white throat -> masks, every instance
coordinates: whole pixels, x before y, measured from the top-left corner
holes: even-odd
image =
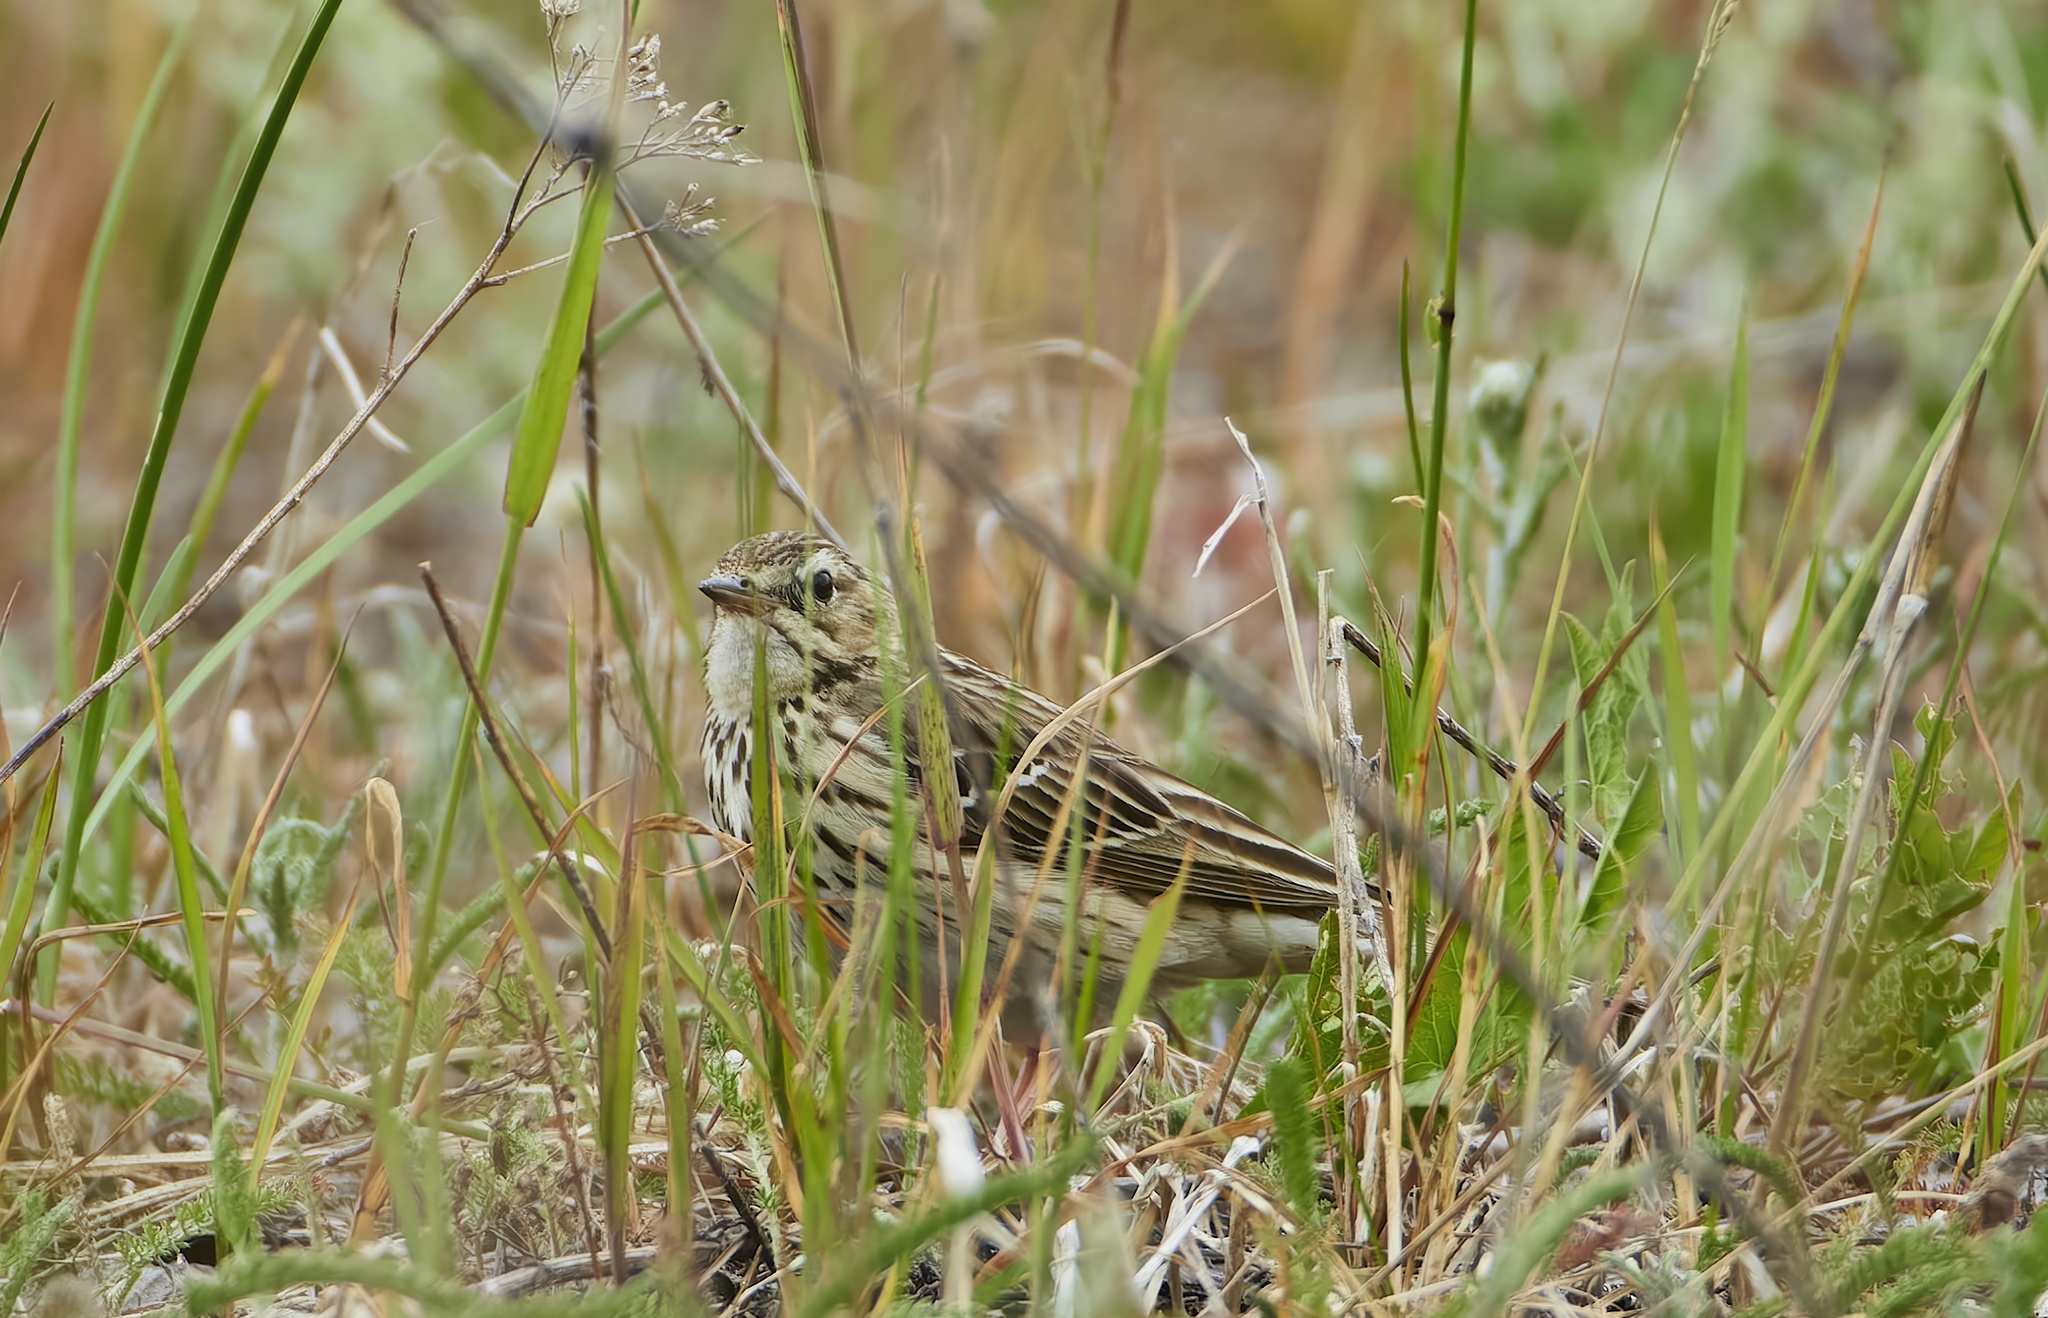
[[[744,722],[751,720],[753,708],[753,685],[759,649],[764,640],[767,629],[754,619],[721,612],[715,616],[707,652],[706,687],[710,711],[716,718]]]

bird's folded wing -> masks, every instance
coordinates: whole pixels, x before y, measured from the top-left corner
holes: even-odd
[[[1217,799],[1076,724],[1065,728],[1028,764],[1009,763],[1059,711],[1048,701],[1012,686],[998,708],[962,702],[952,723],[956,781],[962,800],[967,846],[978,848],[1006,785],[1010,792],[996,845],[1037,869],[1058,828],[1062,851],[1072,843],[1075,811],[1080,811],[1084,872],[1091,882],[1112,885],[1140,897],[1163,893],[1186,869],[1186,892],[1190,897],[1273,910],[1321,911],[1336,902],[1336,880],[1328,863],[1285,842]],[[1076,769],[1084,772],[1076,792]],[[1058,861],[1050,872],[1065,873]]]

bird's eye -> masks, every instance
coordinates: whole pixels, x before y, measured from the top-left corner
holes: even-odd
[[[811,595],[814,602],[819,605],[828,604],[833,596],[835,585],[832,575],[828,570],[820,569],[814,575],[811,582]]]

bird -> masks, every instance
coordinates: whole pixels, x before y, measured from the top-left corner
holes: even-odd
[[[1180,893],[1149,988],[1154,997],[1207,981],[1306,971],[1318,949],[1321,919],[1338,902],[1339,883],[1330,863],[1282,839],[1214,796],[1119,745],[1085,718],[1069,720],[1024,764],[1014,763],[1062,713],[1062,705],[973,660],[939,646],[937,656],[962,821],[960,844],[967,870],[994,824],[994,886],[985,986],[1012,957],[1014,993],[1001,1004],[1006,1036],[1052,1029],[1062,1016],[1056,985],[1069,907],[1072,811],[1081,813],[1080,879],[1071,946],[1096,952],[1095,1012],[1119,1000],[1152,905],[1178,885]],[[706,654],[702,763],[713,826],[742,841],[753,841],[756,726],[775,729],[774,761],[798,790],[784,797],[783,819],[811,833],[811,877],[820,914],[845,943],[862,893],[877,901],[888,883],[896,770],[882,708],[887,697],[879,638],[898,634],[891,594],[836,543],[803,532],[775,531],[745,539],[725,553],[699,588],[715,608]],[[960,963],[961,899],[927,828],[919,826],[913,856],[924,986],[953,988]],[[900,754],[913,802],[929,776],[906,716]],[[993,816],[1006,787],[1010,798],[999,819]]]

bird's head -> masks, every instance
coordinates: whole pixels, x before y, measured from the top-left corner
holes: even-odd
[[[712,642],[707,659],[709,684],[714,705],[750,698],[757,649],[764,647],[771,693],[779,698],[799,695],[836,676],[864,670],[876,656],[876,601],[869,574],[838,547],[820,537],[781,530],[742,541],[719,558],[714,573],[698,587],[716,606]]]

